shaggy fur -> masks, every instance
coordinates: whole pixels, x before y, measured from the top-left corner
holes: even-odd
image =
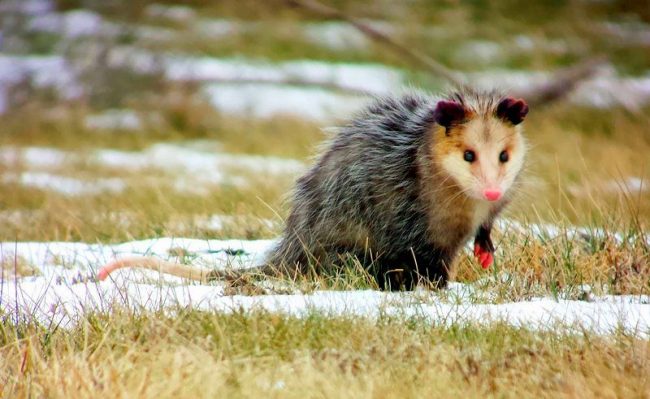
[[[282,240],[269,257],[268,264],[284,273],[309,272],[311,267],[320,272],[341,264],[344,254],[354,255],[377,280],[380,287],[386,289],[412,289],[417,280],[424,278],[438,287],[446,284],[456,255],[461,247],[472,235],[476,235],[477,243],[490,252],[494,250],[489,234],[493,220],[507,202],[503,200],[493,207],[465,196],[459,186],[440,166],[436,159],[436,129],[442,129],[436,121],[435,109],[439,99],[417,94],[409,94],[399,98],[380,98],[360,113],[327,144],[327,149],[312,168],[298,180],[293,197],[293,208],[288,218]],[[493,117],[502,97],[496,93],[483,93],[466,90],[452,94],[446,98],[462,105],[470,119]],[[476,211],[483,216],[475,220]]]

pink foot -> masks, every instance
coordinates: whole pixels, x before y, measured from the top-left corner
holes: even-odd
[[[474,250],[474,254],[476,258],[477,258],[483,269],[488,269],[493,262],[494,258],[491,252],[486,250],[479,245],[475,243]]]

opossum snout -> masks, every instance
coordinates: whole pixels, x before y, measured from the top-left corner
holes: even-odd
[[[484,198],[489,201],[496,201],[500,199],[502,195],[502,194],[501,190],[493,188],[489,188],[484,190],[483,193]]]

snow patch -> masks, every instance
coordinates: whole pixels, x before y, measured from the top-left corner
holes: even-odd
[[[164,56],[133,46],[113,46],[108,52],[106,56],[106,62],[109,67],[117,69],[122,68],[127,68],[137,73],[144,74],[159,74],[164,68]]]
[[[69,159],[66,152],[57,149],[45,147],[28,147],[19,149],[17,148],[6,147],[1,149],[0,150],[0,163],[6,165],[24,165],[30,168],[54,168],[60,166]]]
[[[187,6],[175,5],[153,4],[149,4],[144,11],[145,15],[150,18],[157,18],[179,23],[187,23],[193,21],[196,17],[196,11],[192,8]]]
[[[525,224],[515,220],[505,218],[501,218],[496,221],[495,225],[501,230],[505,232],[512,231],[544,240],[563,237],[569,240],[578,240],[589,241],[595,239],[599,239],[612,238],[619,243],[628,242],[633,242],[638,238],[640,238],[650,245],[650,234],[645,234],[641,233],[641,237],[630,234],[623,233],[619,231],[609,231],[600,227],[570,226],[564,226],[564,227],[549,223],[527,223]],[[470,253],[472,248],[468,246]]]
[[[96,283],[93,278],[98,268],[115,256],[152,255],[167,258],[179,248],[193,256],[193,263],[219,269],[228,264],[237,267],[249,267],[262,261],[275,242],[270,240],[247,241],[237,240],[201,240],[165,238],[153,240],[145,240],[110,246],[60,242],[14,242],[0,243],[0,260],[18,256],[40,269],[41,275],[16,279],[6,278],[0,281],[0,304],[5,316],[16,320],[26,318],[48,323],[52,320],[64,327],[71,327],[88,311],[109,312],[112,304],[120,304],[136,311],[166,309],[171,311],[179,307],[221,312],[261,309],[301,317],[316,312],[328,315],[353,315],[372,318],[388,315],[407,318],[418,317],[438,326],[465,323],[487,325],[498,321],[535,330],[552,331],[561,326],[580,332],[587,330],[601,335],[621,331],[646,337],[650,336],[650,296],[614,296],[594,297],[592,302],[537,298],[527,301],[499,304],[475,304],[463,292],[471,291],[465,284],[451,283],[449,291],[460,293],[451,304],[443,299],[445,292],[419,290],[405,293],[391,293],[368,290],[352,291],[319,291],[309,294],[246,296],[224,296],[223,285],[189,285],[181,279],[160,275],[151,271],[122,269],[117,271],[106,282]]]
[[[223,112],[265,118],[280,114],[287,114],[320,121],[328,121],[349,116],[364,105],[366,95],[386,95],[401,90],[404,84],[401,72],[391,68],[375,65],[337,64],[313,61],[295,61],[276,64],[228,59],[206,58],[170,58],[165,65],[167,79],[181,81],[200,81],[205,83],[203,91],[215,108]],[[348,90],[352,93],[344,93],[339,90]],[[314,85],[323,87],[308,87]]]
[[[281,114],[290,114],[322,122],[326,122],[347,117],[361,106],[368,96],[390,95],[402,91],[407,84],[404,71],[380,65],[332,63],[304,60],[276,63],[238,59],[224,59],[208,57],[193,57],[152,53],[135,47],[119,46],[109,50],[106,61],[112,68],[129,68],[135,72],[145,74],[160,74],[170,81],[202,83],[203,92],[214,107],[222,112],[265,117]],[[53,88],[62,99],[75,99],[83,96],[84,90],[69,62],[61,56],[27,57],[0,55],[0,113],[9,107],[11,88],[26,81],[38,88]],[[650,73],[637,77],[620,77],[612,66],[605,66],[595,76],[581,84],[569,97],[569,101],[579,105],[600,108],[619,106],[639,112],[644,104],[650,103]],[[522,91],[544,84],[552,74],[545,72],[534,72],[515,70],[493,70],[468,74],[469,81],[478,86],[490,89],[497,87],[507,90]],[[134,118],[123,116],[130,119],[129,125],[135,127]]]
[[[464,43],[455,51],[454,56],[458,62],[466,63],[470,65],[478,63],[484,65],[503,61],[505,56],[505,52],[501,45],[493,41],[485,40],[472,40]]]
[[[223,38],[232,35],[249,31],[258,26],[258,23],[253,23],[227,19],[202,19],[193,25],[193,30],[196,34],[213,40],[217,38]]]
[[[573,195],[581,197],[590,195],[593,189],[606,193],[613,194],[621,193],[624,194],[636,194],[649,191],[650,183],[645,179],[634,176],[630,176],[625,178],[605,181],[586,186],[575,184],[568,186],[567,190]]]
[[[314,44],[326,47],[335,50],[355,50],[360,51],[368,48],[370,43],[368,38],[356,28],[345,22],[324,22],[322,23],[310,23],[303,26],[303,33],[307,40]]]
[[[29,30],[59,35],[67,39],[77,39],[85,37],[113,37],[119,34],[120,30],[118,26],[112,23],[105,21],[102,16],[92,11],[86,10],[72,10],[64,13],[52,12],[35,16],[28,21],[27,26]]]
[[[628,109],[639,111],[641,106],[650,102],[650,72],[643,76],[637,77],[622,77],[618,75],[614,67],[610,65],[604,67],[592,78],[584,81],[573,91],[569,95],[569,101],[579,105],[604,109],[616,106],[622,106]],[[496,87],[518,91],[522,91],[545,83],[551,77],[551,73],[543,72],[531,72],[516,70],[494,70],[485,72],[473,73],[468,75],[469,81],[478,86],[488,89]]]
[[[305,166],[302,162],[292,159],[280,158],[271,156],[230,154],[215,152],[209,144],[200,142],[195,145],[191,143],[184,145],[179,145],[164,143],[155,144],[142,151],[96,150],[88,154],[88,160],[102,166],[138,170],[149,168],[176,170],[184,170],[188,172],[198,174],[213,170],[222,170],[226,168],[241,168],[257,173],[270,173],[275,174],[288,173],[292,174],[299,173],[304,170]],[[9,165],[17,163],[29,168],[50,168],[63,166],[67,163],[81,160],[80,154],[73,152],[44,147],[7,147],[0,150],[0,163]],[[207,149],[195,148],[200,145],[206,146]]]
[[[122,109],[111,109],[98,114],[89,115],[84,118],[84,125],[87,129],[96,130],[138,130],[143,128],[143,124],[139,114],[132,110]]]
[[[603,22],[599,24],[598,29],[602,32],[616,39],[618,43],[621,43],[626,45],[645,46],[650,46],[650,24],[639,22],[627,22],[623,23],[611,22]]]
[[[54,1],[49,0],[5,0],[0,3],[0,13],[15,13],[27,15],[36,15],[51,12],[55,7]]]
[[[125,183],[119,179],[95,179],[91,182],[63,176],[41,170],[74,165],[74,162],[87,161],[100,166],[123,170],[140,171],[151,169],[161,170],[170,174],[169,179],[177,191],[204,195],[209,193],[211,186],[222,184],[246,185],[250,174],[262,177],[272,175],[297,175],[305,170],[305,165],[300,161],[269,156],[247,155],[239,155],[216,152],[209,144],[190,145],[177,145],[163,143],[152,146],[142,151],[97,150],[82,156],[77,152],[37,147],[18,148],[10,147],[0,149],[0,164],[18,167],[22,173],[9,173],[4,175],[4,181],[15,182],[31,187],[52,190],[71,195],[94,194],[100,192],[117,192],[125,189]]]
[[[582,52],[586,50],[585,44],[575,38],[573,39],[567,38],[552,40],[545,38],[536,37],[525,35],[516,35],[512,41],[512,46],[516,49],[522,52],[543,52],[558,55],[566,54],[570,52]]]
[[[304,164],[296,160],[279,158],[270,156],[244,155],[238,155],[203,151],[183,146],[160,143],[152,146],[142,152],[131,152],[112,150],[99,150],[94,153],[94,160],[103,166],[132,169],[157,168],[166,170],[183,171],[194,176],[203,175],[220,174],[225,168],[242,168],[257,173],[269,173],[273,174],[288,173],[298,173],[304,170]],[[223,180],[219,177],[215,181]],[[210,175],[205,177],[210,180]]]
[[[27,83],[41,89],[53,88],[64,100],[78,99],[83,93],[83,88],[79,83],[75,74],[65,58],[61,56],[16,56],[0,54],[0,113],[5,112],[10,104],[9,92],[14,87],[22,83]]]
[[[334,93],[328,90],[316,88],[295,87],[282,85],[236,84],[212,84],[205,87],[204,92],[213,106],[220,111],[226,113],[250,116],[258,118],[269,118],[276,115],[287,115],[324,122],[348,117],[363,107],[367,100],[361,97]]]
[[[56,192],[69,196],[95,195],[107,192],[121,192],[126,188],[126,184],[120,179],[116,178],[97,178],[84,180],[55,174],[42,172],[23,172],[18,174],[8,173],[2,175],[2,181],[6,183],[18,183],[24,186],[29,187]]]
[[[298,82],[307,84],[330,85],[357,92],[378,95],[388,94],[403,86],[404,82],[401,72],[395,69],[379,65],[334,63],[304,60],[294,61],[274,64],[265,62],[259,62],[231,59],[184,57],[171,57],[166,59],[166,75],[170,80],[215,82],[222,81],[251,81],[269,83],[287,83]]]
[[[611,191],[616,191],[628,193],[633,193],[638,192],[647,191],[649,187],[649,183],[642,178],[633,176],[631,177],[627,177],[623,182],[617,181],[609,181],[606,186],[607,189]]]
[[[612,68],[598,75],[580,85],[575,91],[570,94],[569,99],[576,104],[604,109],[616,106],[623,106],[628,109],[640,112],[642,106],[650,102],[650,72],[640,77],[631,78],[618,76]]]
[[[139,40],[146,42],[167,42],[175,40],[177,38],[178,34],[176,30],[172,29],[154,26],[139,25],[134,27],[135,33]]]

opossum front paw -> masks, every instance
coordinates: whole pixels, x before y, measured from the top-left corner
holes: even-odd
[[[475,241],[474,250],[474,254],[477,259],[481,265],[483,269],[487,269],[492,264],[494,260],[493,253],[489,249],[485,248],[479,243]]]

